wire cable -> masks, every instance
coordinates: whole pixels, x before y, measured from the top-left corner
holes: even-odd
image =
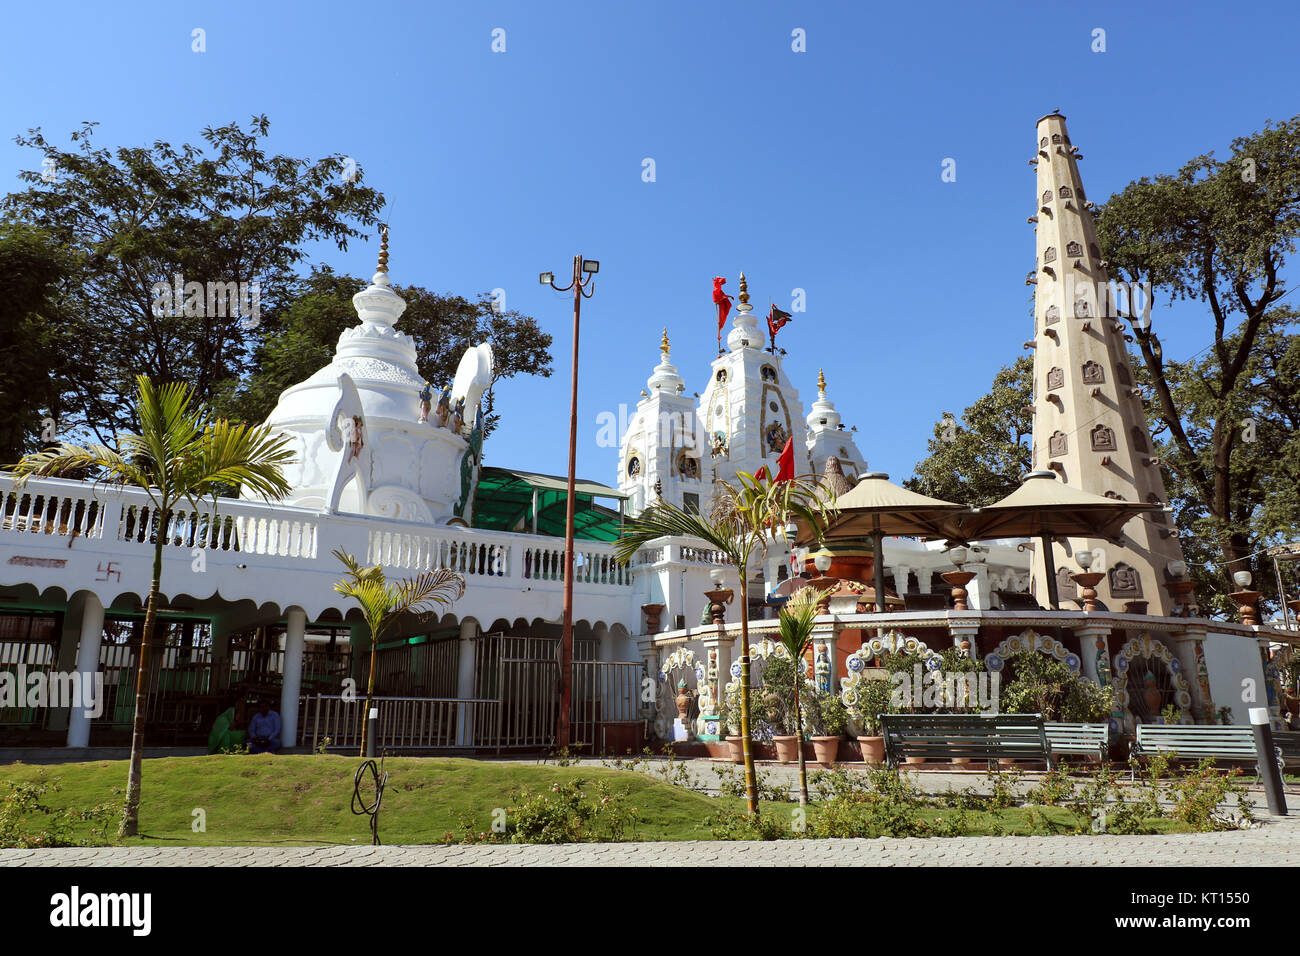
[[[354,777],[354,790],[351,803],[352,813],[356,815],[368,815],[370,819],[369,823],[372,836],[372,845],[377,846],[381,845],[378,831],[380,809],[388,775],[382,768],[383,757],[378,765],[374,759],[367,759],[358,767]],[[375,790],[373,802],[367,803],[361,792],[362,779],[368,769]]]

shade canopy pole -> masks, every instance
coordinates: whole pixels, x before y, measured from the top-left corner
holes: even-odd
[[[1049,607],[1052,611],[1060,609],[1052,535],[1048,534],[1043,534],[1040,539],[1043,549]]]
[[[883,532],[877,528],[872,535],[874,562],[873,572],[874,576],[874,585],[876,593],[876,610],[882,613],[887,610],[884,588],[883,543]]]

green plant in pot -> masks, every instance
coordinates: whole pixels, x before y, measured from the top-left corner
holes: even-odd
[[[828,766],[837,761],[839,742],[847,731],[849,719],[848,709],[837,694],[816,688],[810,692],[805,712],[806,724],[810,730],[818,762]]]
[[[869,764],[878,764],[884,762],[884,744],[880,716],[891,712],[892,684],[889,679],[876,679],[862,679],[857,685],[849,712],[859,731],[858,741],[861,747],[864,761]]]

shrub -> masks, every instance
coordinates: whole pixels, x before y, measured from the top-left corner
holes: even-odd
[[[48,782],[43,777],[32,783],[9,783],[0,800],[0,848],[37,848],[105,845],[108,841],[108,830],[118,811],[113,807],[101,805],[87,809],[53,808],[42,802],[47,793],[59,791],[58,782]],[[78,836],[73,832],[76,823],[91,823],[87,836]]]
[[[1014,679],[1002,689],[1000,710],[1005,713],[1041,713],[1046,721],[1094,722],[1106,719],[1112,708],[1113,691],[1109,686],[1104,688],[1073,672],[1062,662],[1035,651],[1022,651],[1007,658]]]

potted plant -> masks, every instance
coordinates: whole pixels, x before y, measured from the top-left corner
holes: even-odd
[[[830,767],[837,759],[840,739],[847,729],[849,715],[846,707],[837,694],[818,689],[813,691],[809,698],[807,713],[816,760],[824,766]]]
[[[884,738],[881,732],[880,716],[891,711],[892,685],[886,675],[879,678],[868,678],[861,680],[857,686],[851,711],[854,721],[861,733],[858,738],[864,762],[868,764],[881,764],[885,758]]]
[[[738,680],[730,685],[723,696],[721,711],[721,719],[726,735],[725,739],[731,761],[736,764],[744,763],[743,740],[741,729],[741,712],[739,703],[741,691],[740,684]],[[751,701],[751,719],[757,717],[757,694]]]
[[[806,678],[799,673],[794,660],[783,656],[774,656],[767,661],[763,676],[763,686],[758,695],[772,732],[772,740],[778,762],[789,763],[801,759],[801,727],[803,723],[797,683],[808,684]]]

